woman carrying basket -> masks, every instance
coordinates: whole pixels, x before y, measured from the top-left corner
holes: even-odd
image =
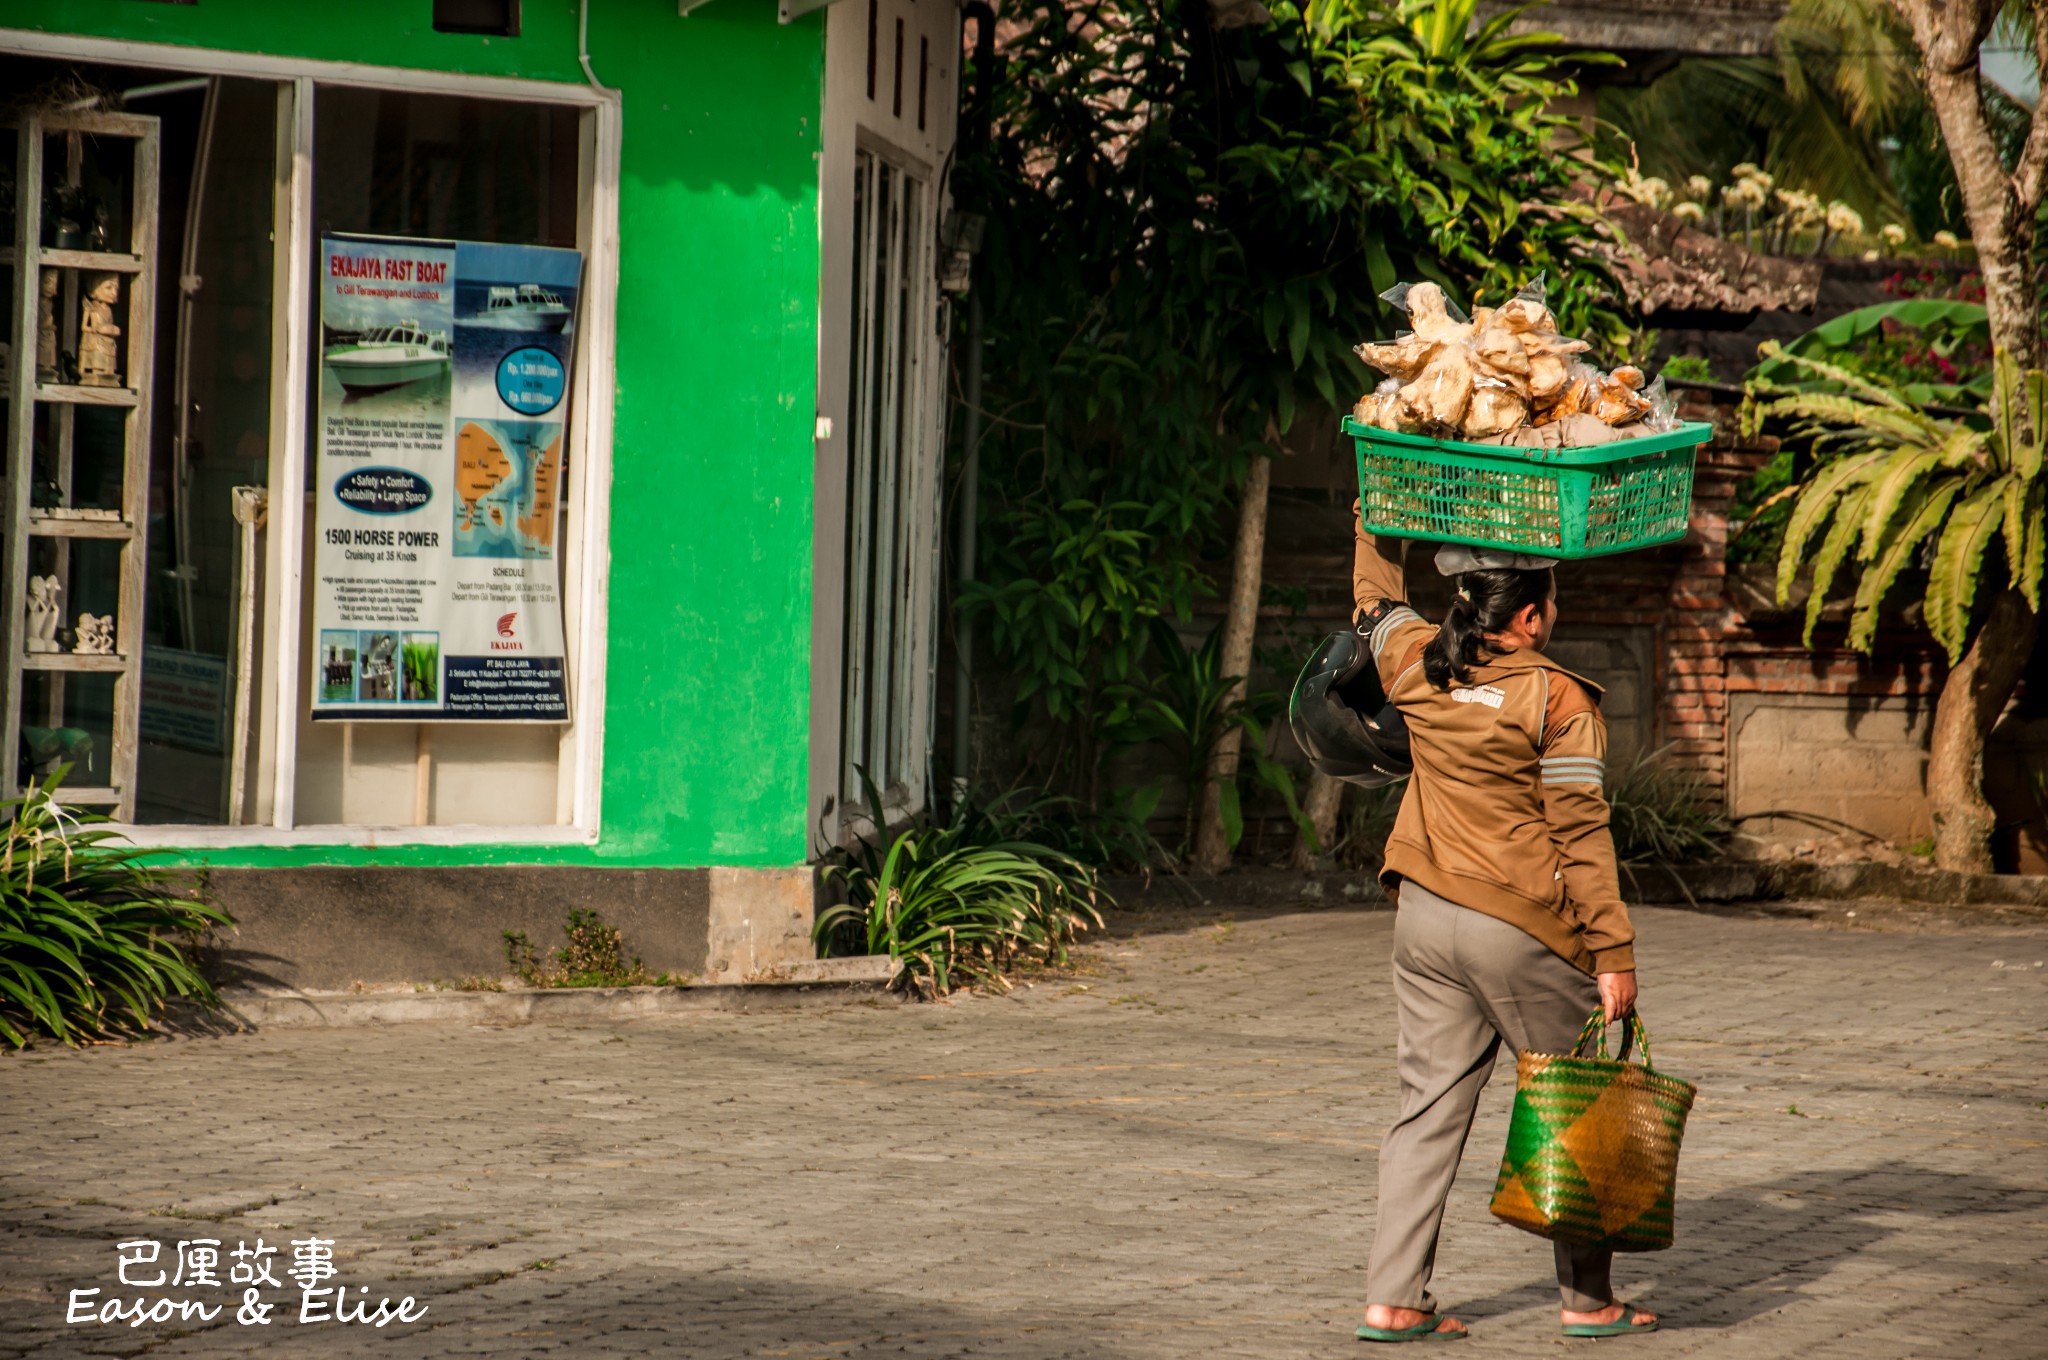
[[[1557,618],[1551,558],[1449,546],[1437,553],[1437,568],[1455,581],[1455,599],[1440,629],[1406,605],[1401,540],[1380,543],[1357,524],[1354,575],[1355,629],[1407,731],[1414,772],[1387,845],[1381,881],[1398,900],[1392,968],[1399,1019],[1400,1114],[1380,1149],[1378,1226],[1369,1262],[1364,1339],[1387,1342],[1462,1338],[1464,1323],[1438,1314],[1429,1287],[1447,1197],[1477,1104],[1500,1048],[1567,1053],[1592,1009],[1620,1020],[1637,1002],[1632,927],[1619,891],[1604,783],[1607,738],[1596,687],[1543,656]],[[1611,1252],[1555,1243],[1565,1335],[1608,1336],[1655,1330],[1657,1317],[1616,1301],[1610,1281]]]

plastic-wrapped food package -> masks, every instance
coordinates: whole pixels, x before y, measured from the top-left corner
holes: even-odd
[[[1660,373],[1658,377],[1642,390],[1641,396],[1649,405],[1649,410],[1642,420],[1645,428],[1654,432],[1664,432],[1678,428],[1681,423],[1677,414],[1677,398],[1667,390],[1665,377]]]
[[[1626,364],[1606,373],[1579,357],[1591,348],[1584,341],[1562,335],[1547,302],[1547,280],[1540,274],[1498,307],[1477,307],[1469,317],[1434,283],[1400,284],[1379,296],[1407,315],[1410,328],[1391,341],[1358,345],[1358,355],[1387,378],[1353,410],[1358,422],[1390,430],[1476,441],[1503,442],[1522,430],[1543,428],[1583,414],[1629,435],[1673,427],[1647,423],[1657,407],[1645,390],[1642,370]]]
[[[1409,297],[1412,290],[1418,287],[1435,290],[1437,299],[1441,300],[1442,308],[1455,322],[1463,323],[1470,320],[1456,303],[1449,300],[1438,285],[1427,283],[1416,285],[1401,282],[1377,295],[1378,299],[1405,313],[1410,313]]]

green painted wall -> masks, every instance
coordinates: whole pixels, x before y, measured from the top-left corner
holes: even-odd
[[[799,864],[805,859],[812,480],[818,282],[817,161],[823,74],[822,17],[779,26],[773,0],[714,0],[685,20],[670,0],[590,0],[590,55],[599,77],[623,93],[623,141],[609,644],[602,835],[597,847],[325,848],[216,851],[202,857],[217,865],[546,863],[667,866]],[[348,0],[342,4],[209,0],[188,7],[130,0],[0,0],[0,26],[392,66],[580,82],[575,0],[525,0],[519,39],[436,34],[430,27],[431,0]]]

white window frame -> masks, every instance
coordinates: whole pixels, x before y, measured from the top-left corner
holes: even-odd
[[[280,169],[290,165],[279,186],[273,299],[272,486],[297,489],[306,482],[313,267],[313,98],[315,85],[347,86],[572,106],[583,111],[579,243],[585,254],[584,302],[589,319],[578,344],[572,378],[571,456],[579,478],[564,542],[562,591],[574,617],[568,640],[572,721],[563,727],[560,754],[569,774],[567,821],[548,825],[294,825],[296,746],[301,707],[302,563],[310,510],[300,495],[275,495],[270,502],[270,537],[276,607],[265,621],[273,657],[260,718],[275,754],[271,822],[260,825],[153,824],[115,826],[139,846],[177,850],[307,846],[589,845],[597,842],[601,820],[616,320],[621,126],[619,94],[593,86],[387,67],[0,28],[0,53],[274,81],[280,87]]]

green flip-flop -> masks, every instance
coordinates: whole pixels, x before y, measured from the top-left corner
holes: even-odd
[[[1614,1322],[1599,1324],[1563,1324],[1563,1336],[1570,1338],[1599,1338],[1652,1332],[1658,1330],[1661,1319],[1655,1319],[1644,1325],[1634,1325],[1633,1318],[1638,1310],[1635,1305],[1624,1303],[1619,1317]]]
[[[1444,1318],[1431,1314],[1409,1328],[1379,1328],[1361,1324],[1356,1333],[1359,1339],[1377,1342],[1405,1342],[1441,1339],[1459,1339],[1470,1335],[1465,1329],[1442,1332],[1436,1330]]]

